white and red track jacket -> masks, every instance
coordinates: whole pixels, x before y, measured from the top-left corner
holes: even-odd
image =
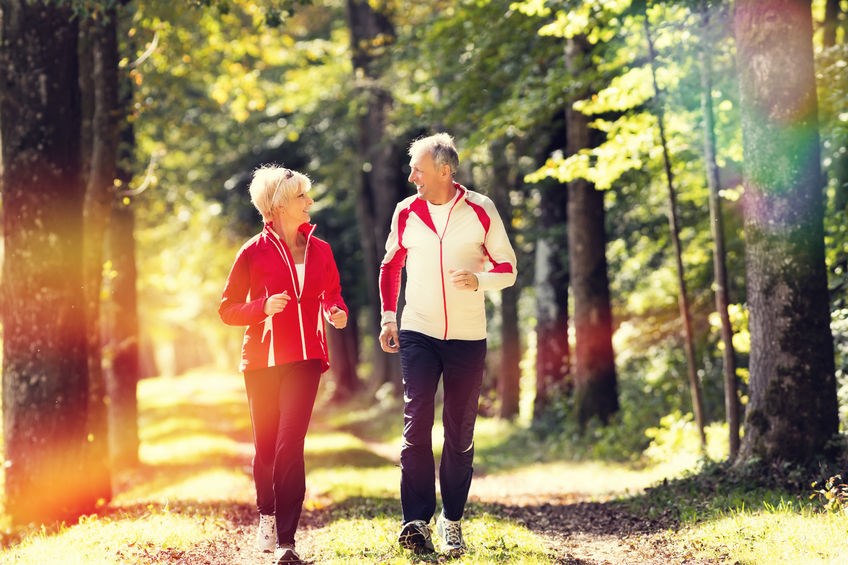
[[[292,254],[284,242],[274,232],[271,224],[267,223],[261,232],[246,242],[238,252],[225,285],[219,310],[220,317],[226,324],[247,326],[244,336],[240,371],[257,369],[310,359],[319,359],[322,364],[322,372],[329,368],[328,353],[322,311],[327,320],[332,306],[348,311],[341,295],[340,278],[329,243],[311,235],[316,227],[306,222],[298,228],[307,240],[304,262],[304,285],[299,283]],[[267,296],[287,291],[291,299],[283,310],[272,316],[266,316],[263,309]]]
[[[459,193],[452,203],[444,230],[439,233],[431,217],[427,202],[416,194],[398,203],[393,215],[390,233],[386,245],[386,253],[380,268],[380,284],[382,323],[395,322],[402,267],[407,271],[405,299],[400,328],[413,330],[438,339],[478,340],[486,338],[486,317],[483,290],[498,290],[513,285],[516,279],[516,257],[500,217],[492,201],[487,197],[454,183]],[[475,273],[479,282],[478,292],[456,289],[450,282],[450,270],[465,269]]]

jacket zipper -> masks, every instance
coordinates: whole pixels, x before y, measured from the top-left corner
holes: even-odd
[[[296,267],[294,265],[294,259],[291,255],[291,263],[286,255],[283,249],[279,247],[283,245],[281,241],[279,246],[275,246],[289,271],[296,296],[297,308],[303,360],[307,360],[307,354],[305,340],[305,334],[304,327],[301,304],[302,287],[297,279]],[[306,272],[306,261],[310,242],[314,228],[309,231],[307,237],[306,246],[304,256],[304,283]],[[270,345],[273,346],[273,339]]]
[[[299,291],[297,295],[297,305],[301,339],[303,360],[307,360],[307,353],[305,343],[305,335],[301,304],[301,297],[303,290],[303,285],[299,284],[299,282],[295,281],[297,286],[294,288],[299,288]],[[304,285],[306,278],[306,266],[310,240],[313,232],[311,230],[307,236],[304,254],[304,261],[303,265],[304,277]],[[295,271],[293,274],[296,279],[297,276],[295,264]]]
[[[448,331],[448,317],[446,293],[446,288],[444,272],[443,249],[443,240],[448,228],[451,215],[453,210],[460,200],[461,196],[455,198],[455,200],[448,213],[446,220],[444,229],[441,235],[436,234],[439,240],[440,264],[440,270],[443,299],[444,327],[445,327],[443,339],[447,339]]]

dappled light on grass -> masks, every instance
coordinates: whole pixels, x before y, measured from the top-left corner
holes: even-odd
[[[64,528],[54,535],[43,533],[33,535],[16,548],[2,555],[2,562],[21,564],[52,563],[88,565],[155,562],[153,557],[165,548],[175,551],[189,550],[203,540],[221,536],[224,532],[223,525],[210,517],[172,513],[152,506],[148,512],[139,516],[117,514],[102,519],[95,516],[81,519],[79,525]]]
[[[683,535],[703,556],[722,558],[733,555],[733,561],[741,563],[802,563],[806,565],[848,563],[848,543],[846,539],[846,515],[838,513],[818,513],[806,508],[799,513],[797,508],[787,505],[781,505],[752,513],[742,508],[713,520],[706,520],[684,530]],[[710,540],[708,545],[702,540]]]
[[[489,514],[482,514],[478,516],[469,516],[463,523],[463,530],[469,543],[468,551],[461,558],[453,559],[439,553],[440,541],[434,531],[434,541],[437,553],[413,558],[412,554],[399,548],[396,539],[400,523],[397,517],[354,518],[334,521],[329,527],[311,533],[307,536],[303,547],[316,562],[324,563],[343,564],[356,562],[402,564],[413,562],[451,562],[467,564],[514,563],[530,564],[555,562],[554,557],[542,539],[523,527]],[[367,514],[367,509],[363,508],[360,513]]]

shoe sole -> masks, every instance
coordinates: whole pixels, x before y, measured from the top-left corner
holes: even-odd
[[[423,534],[416,532],[409,532],[411,533],[401,534],[398,539],[399,544],[404,548],[418,554],[423,553],[432,553],[436,550],[428,546],[425,538]]]

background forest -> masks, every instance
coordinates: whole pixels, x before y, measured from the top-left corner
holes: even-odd
[[[337,249],[346,297],[358,314],[348,345],[336,349],[336,367],[356,375],[335,373],[337,395],[391,381],[375,344],[376,270],[393,204],[408,192],[405,148],[417,135],[443,129],[455,135],[464,162],[459,181],[491,196],[510,220],[520,268],[518,288],[491,298],[489,411],[511,418],[519,413],[559,432],[574,410],[574,300],[603,301],[602,292],[568,296],[572,270],[598,269],[595,256],[569,261],[568,205],[578,214],[592,256],[605,252],[620,408],[612,428],[598,433],[620,433],[622,455],[634,456],[649,442],[643,432],[671,413],[684,420],[693,414],[674,241],[677,237],[688,298],[694,370],[703,392],[703,423],[725,421],[721,320],[716,311],[709,178],[716,166],[724,236],[727,304],[741,399],[745,404],[749,353],[742,198],[743,152],[738,80],[729,4],[606,2],[491,2],[447,3],[314,3],[296,8],[279,22],[257,5],[232,1],[208,10],[137,6],[132,25],[136,42],[153,47],[147,61],[135,67],[137,163],[149,165],[150,186],[136,198],[141,323],[160,371],[175,372],[209,360],[232,367],[240,340],[217,320],[215,306],[235,249],[258,228],[259,219],[245,194],[251,171],[261,163],[276,162],[307,172],[315,181],[316,224]],[[816,65],[826,202],[826,253],[838,379],[844,376],[846,266],[845,69],[844,13],[837,3],[814,2]],[[569,201],[568,183],[588,179],[598,194],[591,210]],[[568,142],[570,105],[586,119],[588,143]],[[705,125],[702,70],[710,64],[712,121]],[[670,233],[667,165],[676,191],[677,235]],[[705,128],[713,130],[713,163],[705,159]],[[535,395],[550,395],[548,406]]]
[[[379,349],[378,267],[394,204],[409,193],[406,147],[414,138],[439,130],[453,134],[461,155],[459,182],[492,198],[504,217],[520,260],[517,286],[489,296],[489,358],[482,414],[514,421],[559,457],[644,461],[663,434],[721,461],[811,463],[837,458],[848,419],[848,16],[845,0],[767,2],[592,0],[255,1],[251,0],[20,2],[2,1],[2,112],[4,257],[3,280],[3,403],[6,462],[7,511],[23,522],[44,516],[32,501],[33,488],[56,475],[49,462],[60,456],[85,475],[87,496],[65,501],[46,515],[65,516],[109,496],[108,467],[137,461],[138,437],[133,425],[137,380],[212,365],[237,373],[241,329],[223,326],[216,311],[235,252],[262,224],[246,193],[251,174],[261,164],[274,163],[305,172],[313,181],[315,233],[332,243],[354,324],[331,339],[333,368],[324,382],[325,401],[338,403],[397,395],[397,362]],[[42,91],[37,73],[16,75],[40,58],[52,64]],[[62,446],[33,455],[30,444]]]

